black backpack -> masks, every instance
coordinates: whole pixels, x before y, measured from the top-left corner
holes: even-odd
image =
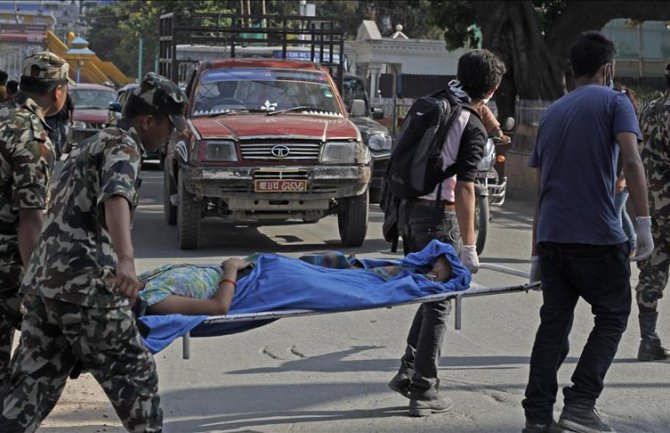
[[[442,149],[449,130],[455,119],[459,118],[463,105],[448,91],[442,90],[430,95],[419,98],[411,107],[403,123],[397,140],[392,150],[383,185],[380,206],[384,212],[383,234],[386,241],[391,243],[391,251],[396,252],[399,237],[407,234],[408,218],[412,199],[430,193],[445,179],[455,173],[454,165],[442,170]],[[409,252],[408,245],[404,243],[405,255]],[[442,192],[438,188],[438,201]]]
[[[455,119],[459,117],[462,109],[462,104],[449,92],[445,90],[440,91],[420,98],[414,102],[406,116],[392,151],[387,168],[385,181],[392,194],[403,199],[420,197],[433,191],[435,187],[454,172],[453,166],[443,170],[441,153],[449,130]]]

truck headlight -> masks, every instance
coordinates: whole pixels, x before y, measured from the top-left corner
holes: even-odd
[[[88,129],[89,127],[87,123],[82,121],[80,121],[76,120],[72,122],[72,128],[75,129]]]
[[[369,135],[368,140],[368,145],[371,150],[378,151],[390,151],[392,146],[392,139],[390,135],[385,133],[374,133]]]
[[[367,164],[370,160],[370,153],[368,148],[359,142],[327,142],[324,146],[321,158],[321,162],[329,164]]]
[[[205,144],[205,152],[204,159],[208,161],[238,161],[237,153],[234,142],[229,140],[222,140],[218,141],[207,141]]]

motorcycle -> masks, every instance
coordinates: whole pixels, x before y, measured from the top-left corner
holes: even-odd
[[[505,154],[511,145],[509,141],[496,137],[489,137],[484,148],[484,154],[478,165],[475,180],[476,199],[475,212],[476,249],[478,256],[482,253],[485,245],[490,221],[491,221],[490,206],[502,206],[505,200],[507,177],[504,170],[506,158]],[[514,119],[510,117],[504,122],[503,131],[508,132],[514,128]]]

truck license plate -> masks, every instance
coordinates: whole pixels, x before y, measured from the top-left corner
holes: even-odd
[[[255,180],[255,192],[303,192],[307,191],[307,180],[290,180],[282,179],[273,180]]]

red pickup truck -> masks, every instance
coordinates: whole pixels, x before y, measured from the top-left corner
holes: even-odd
[[[371,175],[371,155],[356,126],[350,121],[342,100],[330,75],[313,63],[300,61],[249,59],[229,59],[203,63],[199,66],[187,88],[189,99],[187,111],[188,129],[173,138],[169,144],[165,166],[165,214],[169,223],[177,223],[180,247],[186,249],[197,248],[201,217],[215,216],[234,222],[273,222],[290,219],[314,222],[329,214],[337,214],[340,237],[345,246],[360,246],[365,238],[368,215],[368,187]]]
[[[198,248],[202,218],[215,217],[231,222],[260,224],[294,220],[311,223],[331,214],[337,214],[340,237],[344,246],[361,246],[367,231],[369,196],[372,165],[370,151],[357,127],[352,123],[340,93],[343,79],[343,34],[336,22],[312,17],[258,17],[220,14],[170,13],[160,17],[160,72],[177,82],[187,81],[187,128],[172,137],[166,148],[164,188],[164,212],[168,224],[177,224],[179,246],[183,249]],[[207,47],[219,46],[221,55],[211,60],[197,58],[179,59],[179,44],[203,44]],[[353,100],[351,110],[352,115],[365,115],[365,101]],[[286,48],[291,44],[298,44],[297,52]],[[253,51],[252,55],[241,55],[245,51]],[[255,22],[264,25],[248,27]]]

